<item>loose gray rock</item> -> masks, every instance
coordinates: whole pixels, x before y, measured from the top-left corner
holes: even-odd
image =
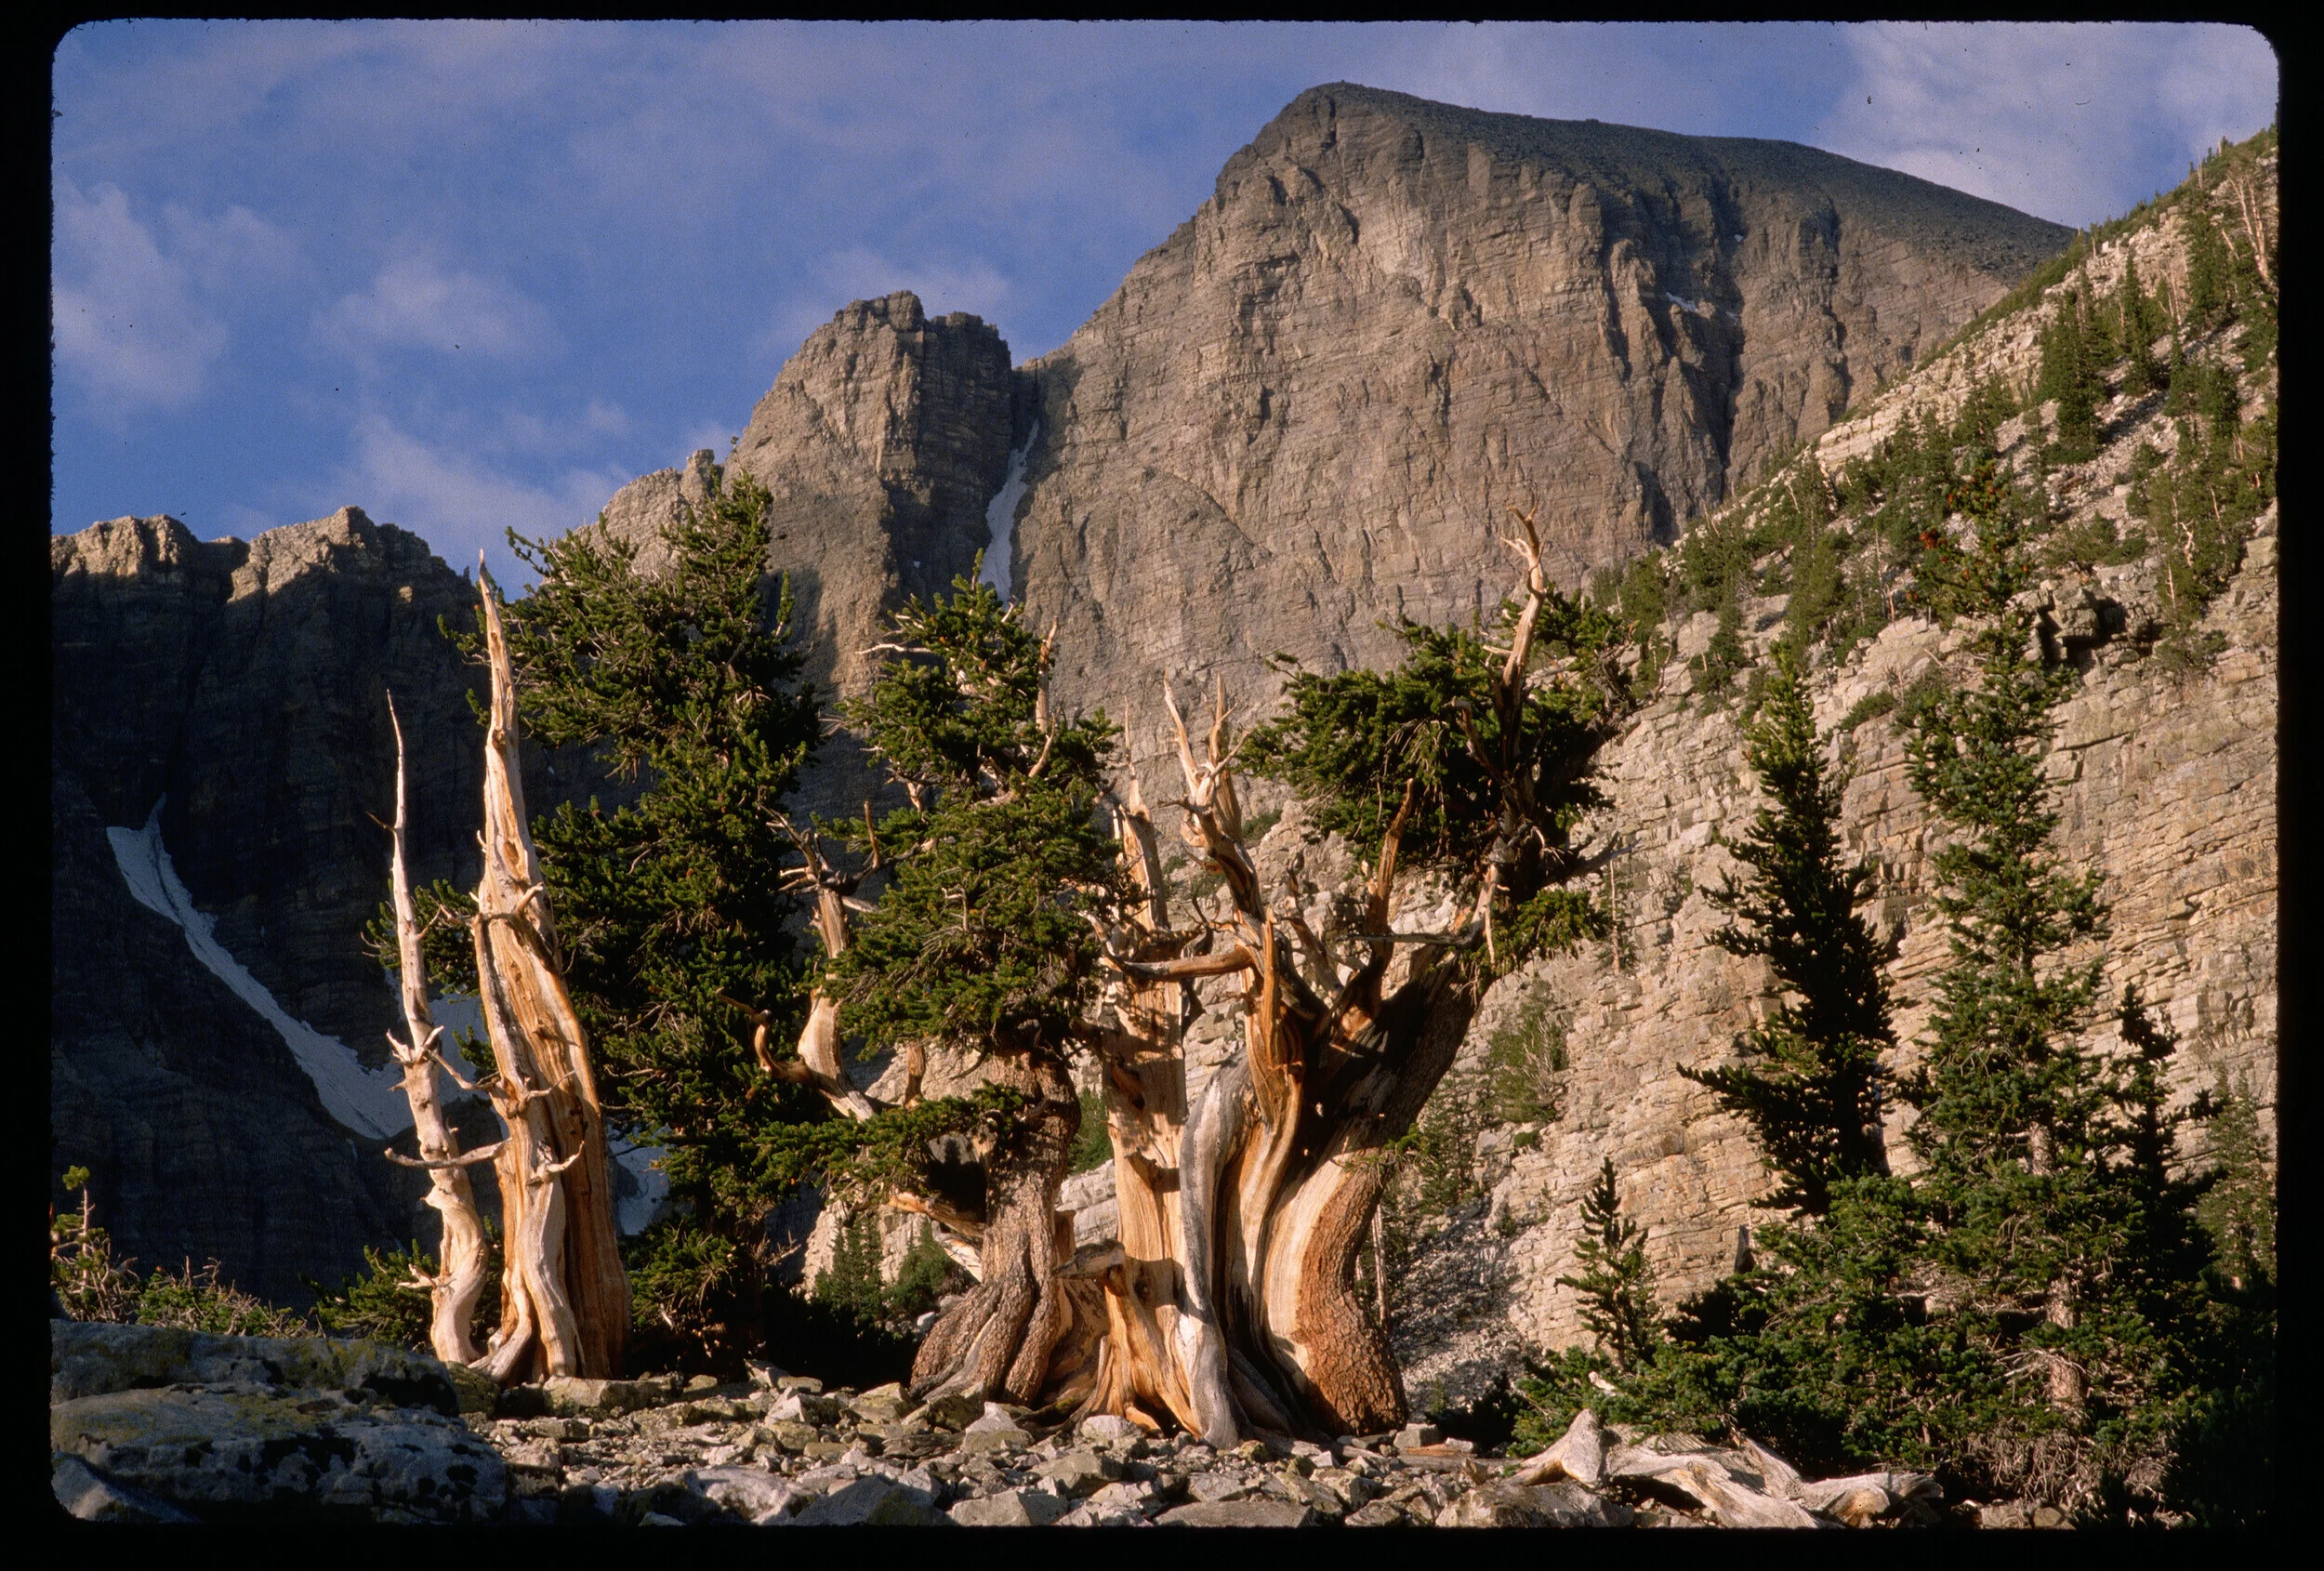
[[[1193,1502],[1171,1508],[1155,1520],[1160,1526],[1301,1527],[1318,1525],[1319,1516],[1308,1508],[1287,1501],[1268,1499],[1239,1499]]]
[[[1042,1490],[1010,1489],[991,1495],[962,1500],[951,1507],[950,1520],[963,1526],[1038,1526],[1051,1525],[1069,1512],[1072,1504],[1061,1497]]]
[[[1108,1484],[1122,1477],[1124,1466],[1118,1458],[1084,1446],[1069,1450],[1037,1468],[1037,1475],[1050,1481],[1064,1494],[1077,1498],[1090,1495]]]
[[[727,1466],[689,1470],[683,1478],[687,1485],[728,1511],[761,1525],[787,1518],[810,1506],[815,1497],[773,1474],[760,1469]]]
[[[52,1464],[52,1494],[70,1514],[83,1521],[149,1524],[193,1524],[200,1520],[161,1499],[101,1475],[77,1458],[57,1457]]]
[[[951,1525],[952,1519],[937,1509],[928,1493],[877,1476],[861,1478],[815,1502],[789,1521],[797,1526],[909,1526]]]

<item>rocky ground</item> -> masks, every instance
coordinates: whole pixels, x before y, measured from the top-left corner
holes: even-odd
[[[424,1355],[360,1342],[217,1337],[155,1327],[52,1321],[51,1480],[58,1501],[82,1520],[157,1523],[328,1520],[583,1525],[1638,1526],[2032,1525],[2003,1508],[1948,1510],[1934,1479],[1903,1472],[1808,1482],[1760,1446],[1717,1447],[1690,1436],[1643,1436],[1583,1414],[1550,1451],[1521,1460],[1487,1455],[1423,1425],[1323,1445],[1269,1436],[1221,1452],[1183,1435],[1155,1435],[1115,1416],[1062,1425],[1015,1407],[955,1398],[917,1406],[896,1385],[858,1393],[767,1368],[744,1384],[666,1376],[625,1381],[558,1380],[501,1393]]]

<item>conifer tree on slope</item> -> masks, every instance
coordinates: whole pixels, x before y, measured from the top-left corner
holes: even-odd
[[[1645,1230],[1620,1212],[1617,1177],[1610,1158],[1603,1158],[1599,1176],[1581,1204],[1582,1234],[1575,1248],[1581,1274],[1558,1278],[1559,1285],[1576,1289],[1583,1298],[1582,1320],[1595,1339],[1599,1350],[1623,1373],[1639,1369],[1651,1360],[1662,1341],[1650,1270],[1644,1258]]]
[[[1818,1462],[1882,1461],[1939,1468],[1958,1487],[2090,1505],[2110,1475],[2146,1494],[2159,1485],[2169,1434],[2192,1390],[2185,1343],[2193,1330],[2199,1261],[2189,1257],[2194,1185],[2172,1182],[2162,1164],[2176,1118],[2164,1111],[2160,1074],[2169,1041],[2148,1031],[2135,997],[2123,1001],[2132,1057],[2109,1062],[2088,1046],[2100,960],[2069,956],[2104,933],[2098,874],[2067,870],[2053,849],[2058,815],[2042,755],[2075,673],[2042,666],[2030,617],[2009,603],[2027,580],[2020,502],[1988,464],[1954,496],[1977,535],[1961,565],[1961,588],[1988,617],[1974,638],[1980,680],[1933,703],[1907,739],[1910,781],[1956,837],[1934,863],[1952,958],[1939,979],[1923,1065],[1899,1088],[1921,1115],[1908,1135],[1921,1168],[1908,1179],[1870,1175],[1835,1183],[1829,1214],[1814,1225],[1771,1229],[1766,1241],[1776,1266],[1756,1281],[1755,1329],[1717,1348],[1736,1421],[1750,1432],[1776,1433]]]
[[[1855,909],[1872,881],[1868,865],[1844,862],[1838,829],[1842,782],[1829,771],[1794,658],[1779,649],[1776,675],[1746,734],[1746,758],[1767,797],[1743,840],[1729,849],[1749,872],[1740,887],[1732,880],[1708,897],[1733,918],[1712,940],[1731,954],[1766,957],[1781,993],[1770,1018],[1736,1040],[1740,1063],[1680,1073],[1713,1089],[1723,1109],[1746,1118],[1780,1184],[1763,1204],[1817,1216],[1829,1209],[1832,1184],[1841,1180],[1886,1170],[1881,1116],[1882,1055],[1894,1042],[1882,945]]]

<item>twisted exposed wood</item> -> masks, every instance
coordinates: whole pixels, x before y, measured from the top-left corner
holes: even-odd
[[[479,1356],[469,1329],[488,1272],[487,1244],[466,1167],[494,1157],[498,1143],[461,1156],[443,1115],[436,1077],[439,1067],[450,1073],[436,1046],[442,1031],[430,1017],[423,948],[407,871],[405,842],[407,817],[405,747],[390,693],[388,705],[397,752],[395,817],[391,831],[391,893],[397,937],[400,997],[409,1041],[401,1045],[389,1037],[403,1070],[403,1087],[412,1110],[420,1157],[416,1162],[391,1151],[387,1154],[396,1162],[428,1168],[430,1183],[426,1202],[442,1219],[437,1272],[427,1280],[430,1298],[429,1347],[444,1362],[470,1363]]]
[[[502,1190],[507,1261],[504,1276],[504,1324],[519,1328],[488,1354],[485,1366],[505,1381],[528,1372],[604,1378],[618,1375],[627,1340],[631,1294],[621,1261],[602,1114],[583,1029],[561,975],[561,953],[526,817],[518,757],[518,717],[513,675],[494,585],[480,560],[479,576],[492,681],[485,760],[483,867],[472,928],[484,1017],[497,1068],[492,1093],[509,1132],[495,1166]]]
[[[382,1152],[390,1162],[409,1168],[439,1172],[451,1172],[495,1159],[503,1143],[497,1142],[463,1155],[438,1159],[417,1159],[405,1156],[390,1148]]]

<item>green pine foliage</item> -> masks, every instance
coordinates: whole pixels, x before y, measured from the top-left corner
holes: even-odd
[[[2179,1115],[2166,1111],[2161,1073],[2172,1047],[2132,995],[2119,1009],[2126,1054],[2107,1060],[2088,1045],[2099,961],[2070,957],[2104,931],[2096,875],[2067,870],[2051,849],[2058,816],[2040,758],[2072,672],[2046,669],[2031,653],[2032,627],[2006,604],[2024,579],[2023,524],[1991,490],[1972,500],[1975,548],[1960,577],[1987,620],[1975,636],[1981,680],[1927,702],[1908,742],[1911,782],[1956,836],[1934,864],[1952,958],[1938,981],[1924,1064],[1899,1088],[1921,1115],[1909,1135],[1921,1168],[1909,1181],[1869,1175],[1835,1183],[1819,1224],[1768,1228],[1761,1244],[1773,1264],[1734,1287],[1745,1335],[1706,1338],[1692,1353],[1698,1385],[1732,1393],[1736,1420],[1753,1432],[1788,1433],[1803,1455],[1841,1463],[1875,1458],[1935,1468],[1981,1498],[2011,1491],[2089,1505],[2123,1487],[2151,1507],[2199,1379],[2197,1186],[2168,1172]]]
[[[597,528],[539,542],[510,534],[511,548],[539,577],[532,593],[503,609],[523,727],[548,746],[579,746],[644,787],[634,801],[607,812],[596,799],[537,815],[532,826],[548,888],[567,986],[588,1036],[608,1117],[658,1141],[674,1198],[733,1244],[752,1249],[759,1219],[777,1195],[771,1147],[784,1126],[825,1116],[819,1100],[759,1070],[738,999],[792,1026],[803,1016],[803,976],[786,876],[797,859],[782,828],[784,804],[820,733],[819,711],[791,633],[788,583],[766,581],[770,495],[745,471],[726,470],[714,495],[663,526],[663,566],[650,576],[636,572],[638,546]],[[441,883],[415,892],[432,982],[453,988],[475,986],[469,892]],[[394,958],[392,916],[383,908],[369,935],[384,964]],[[481,658],[481,637],[445,629],[471,658]]]
[[[892,617],[890,657],[848,716],[911,801],[878,821],[820,825],[885,882],[876,904],[852,918],[848,947],[824,962],[822,984],[839,1004],[842,1027],[872,1050],[937,1039],[1012,1063],[1010,1078],[1035,1063],[1061,1075],[1081,1017],[1097,993],[1099,948],[1088,918],[1118,898],[1122,874],[1097,812],[1117,730],[1102,714],[1053,721],[1040,698],[1050,651],[1024,624],[1022,604],[1005,605],[989,587],[963,574],[949,597],[911,601]],[[890,1186],[925,1192],[935,1183],[940,1142],[958,1134],[989,1150],[1014,1142],[1046,1122],[1062,1120],[1068,1145],[1079,1123],[1077,1102],[1053,1107],[1010,1086],[987,1083],[970,1095],[881,1110],[871,1119],[793,1127],[770,1168],[788,1182],[821,1181],[846,1197],[866,1198]]]
[[[564,955],[566,980],[600,1064],[608,1116],[656,1133],[673,1195],[729,1221],[741,1241],[772,1198],[754,1172],[770,1128],[820,1115],[810,1097],[764,1076],[749,1047],[750,1022],[728,998],[796,1021],[803,970],[790,923],[798,907],[784,877],[797,858],[783,829],[784,805],[820,732],[815,695],[799,676],[803,655],[791,639],[789,588],[764,581],[771,497],[743,470],[728,469],[714,495],[664,527],[667,566],[649,577],[636,572],[636,548],[601,531],[578,531],[554,542],[510,541],[540,582],[506,619],[525,724],[548,746],[585,745],[647,787],[635,802],[614,811],[566,804],[534,823]]]
[[[342,1280],[337,1293],[324,1292],[318,1284],[309,1284],[316,1292],[314,1318],[328,1332],[425,1351],[430,1348],[431,1300],[427,1288],[415,1285],[415,1274],[433,1274],[436,1261],[414,1240],[403,1248],[364,1248],[365,1270]],[[471,1335],[497,1324],[499,1256],[496,1250],[488,1254],[490,1276],[479,1298],[477,1320]]]
[[[1538,947],[1596,935],[1604,915],[1577,892],[1552,887],[1573,871],[1568,834],[1584,813],[1605,800],[1591,780],[1594,756],[1628,699],[1604,675],[1623,640],[1620,622],[1602,609],[1552,592],[1538,614],[1530,681],[1507,735],[1491,695],[1508,652],[1474,630],[1428,628],[1406,620],[1397,629],[1407,648],[1404,662],[1388,673],[1359,669],[1322,677],[1288,663],[1285,713],[1251,733],[1244,753],[1253,772],[1284,782],[1300,795],[1316,829],[1344,835],[1363,858],[1374,856],[1408,779],[1418,785],[1414,809],[1403,833],[1400,862],[1475,877],[1498,841],[1507,847],[1501,884],[1515,909],[1501,931],[1512,936],[1499,946],[1506,969]],[[1464,740],[1472,729],[1487,756],[1506,759],[1521,822],[1504,824],[1502,790]],[[1504,603],[1497,634],[1504,641],[1517,607]]]
[[[623,1245],[624,1264],[632,1287],[633,1362],[653,1366],[703,1368],[722,1364],[732,1368],[735,1354],[757,1341],[752,1327],[735,1323],[756,1310],[756,1295],[745,1279],[752,1271],[753,1257],[746,1246],[681,1210],[662,1217]]]
[[[1718,605],[1715,629],[1704,651],[1688,662],[1696,679],[1693,693],[1707,706],[1722,703],[1732,693],[1736,678],[1749,664],[1749,653],[1741,639],[1742,612],[1740,600],[1743,578],[1739,574],[1726,581]]]
[[[1631,1359],[1567,1353],[1524,1388],[1535,1410],[1519,1427],[1538,1444],[1583,1403],[1618,1421],[1746,1432],[1817,1471],[1901,1466],[1936,1471],[1956,1498],[2030,1497],[2068,1506],[2089,1521],[2150,1520],[2165,1507],[2206,1522],[2251,1522],[2266,1511],[2273,1399],[2272,1192],[2255,1116],[2228,1095],[2173,1109],[2165,1084],[2176,1043],[2133,990],[2110,1010],[2123,1047],[2096,1050],[2098,956],[2105,920],[2096,875],[2070,870],[2054,854],[2057,805],[2041,768],[2056,706],[2077,678],[2041,664],[2029,621],[2008,603],[2026,579],[2027,524],[2010,488],[1987,484],[1963,493],[1970,541],[1952,578],[1960,614],[1976,617],[1977,682],[1916,694],[1908,722],[1908,774],[1952,837],[1934,865],[1950,943],[1920,1068],[1897,1088],[1920,1115],[1909,1132],[1919,1170],[1892,1176],[1871,1162],[1827,1169],[1820,1206],[1759,1230],[1755,1263],[1685,1303]],[[1754,905],[1738,910],[1737,936],[1766,944],[1807,931],[1806,912],[1850,913],[1856,888],[1800,828],[1829,818],[1830,783],[1801,772],[1787,790],[1763,767],[1772,796],[1798,806],[1762,812],[1750,848]],[[1752,736],[1758,753],[1820,761],[1820,746],[1778,676]],[[1825,970],[1816,991],[1848,1007],[1868,1036],[1886,1025],[1865,994],[1869,936],[1842,932],[1810,947],[1816,963],[1857,944],[1852,984]],[[2214,1169],[2191,1173],[2176,1159],[2185,1125],[2212,1120]],[[1792,1177],[1777,1135],[1798,1118],[1751,1116],[1769,1163]],[[1807,1016],[1808,987],[1791,984],[1777,1027]],[[1604,1275],[1605,1236],[1583,1259]]]
[[[2111,357],[2103,324],[2093,320],[2079,292],[2069,292],[2055,310],[2040,332],[2040,366],[2035,392],[2036,401],[2056,400],[2057,407],[2054,434],[2048,455],[2053,463],[2083,462],[2096,455],[2102,438],[2097,411],[2106,395],[2103,368]]]
[[[2165,330],[2164,313],[2158,302],[2144,290],[2134,257],[2126,258],[2125,271],[2114,307],[2116,335],[2127,364],[2126,389],[2137,396],[2159,390],[2164,384],[2164,368],[2154,353],[2154,344]]]
[[[1099,945],[1087,917],[1103,911],[1120,885],[1115,845],[1097,817],[1117,730],[1102,714],[1043,725],[1038,703],[1049,653],[1016,605],[1005,606],[990,587],[963,575],[949,598],[912,601],[895,615],[891,640],[905,651],[883,665],[868,694],[847,711],[875,754],[915,799],[877,826],[890,878],[875,908],[856,918],[849,948],[825,968],[847,1029],[879,1046],[936,1037],[981,1050],[1065,1051],[1075,1023],[1096,994]],[[862,824],[828,826],[868,856],[873,837]]]
[[[1739,1063],[1680,1072],[1714,1091],[1723,1109],[1746,1118],[1780,1183],[1764,1204],[1818,1216],[1828,1209],[1834,1182],[1885,1169],[1880,1125],[1881,1054],[1894,1044],[1888,992],[1882,968],[1888,951],[1855,910],[1872,885],[1869,866],[1844,859],[1838,831],[1843,780],[1828,767],[1795,659],[1779,649],[1775,677],[1745,736],[1746,758],[1767,796],[1744,839],[1729,848],[1748,876],[1708,895],[1731,919],[1712,939],[1730,954],[1766,957],[1781,994],[1768,1019],[1736,1040]]]
[[[1068,1175],[1093,1170],[1110,1162],[1113,1157],[1112,1142],[1103,1098],[1094,1092],[1083,1091],[1078,1096],[1081,1116],[1068,1165]]]
[[[164,1269],[140,1278],[131,1260],[115,1260],[109,1233],[96,1223],[91,1195],[92,1175],[87,1168],[74,1165],[62,1175],[63,1188],[80,1192],[80,1208],[59,1213],[51,1206],[49,1235],[49,1276],[53,1307],[69,1319],[160,1326],[221,1335],[290,1338],[313,1334],[314,1326],[307,1315],[266,1302],[220,1279],[220,1263],[214,1260],[196,1269],[189,1258],[176,1274]]]
[[[1629,696],[1633,703],[1648,702],[1659,687],[1661,673],[1673,650],[1665,627],[1671,613],[1666,553],[1657,550],[1632,561],[1619,575],[1618,587],[1612,595],[1600,594],[1600,606],[1618,611],[1626,638],[1639,649],[1638,662],[1631,680]]]
[[[2275,1199],[2268,1150],[2248,1085],[2229,1085],[2223,1072],[2211,1102],[2216,1111],[2209,1126],[2217,1177],[2198,1208],[2198,1218],[2214,1244],[2216,1268],[2229,1289],[2239,1292],[2276,1276]]]
[[[1559,1285],[1574,1288],[1583,1299],[1582,1319],[1597,1341],[1599,1351],[1623,1372],[1643,1366],[1660,1341],[1652,1278],[1644,1255],[1645,1230],[1621,1213],[1616,1175],[1610,1158],[1603,1160],[1600,1175],[1581,1205],[1583,1231],[1576,1248],[1580,1274],[1558,1279]]]

